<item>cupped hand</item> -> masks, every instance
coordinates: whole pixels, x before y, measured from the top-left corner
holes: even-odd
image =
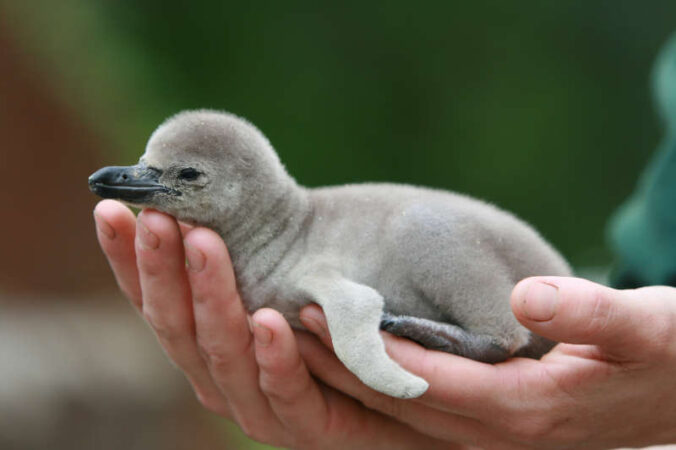
[[[328,385],[357,399],[366,406],[394,418],[429,436],[488,449],[593,449],[651,445],[676,442],[676,289],[668,287],[649,287],[635,290],[617,291],[582,279],[555,277],[537,277],[524,280],[516,286],[512,295],[512,309],[521,323],[536,333],[567,344],[559,344],[539,361],[517,357],[494,366],[422,348],[412,342],[383,333],[388,351],[402,366],[430,382],[430,390],[419,399],[407,401],[390,398],[367,388],[342,366],[330,350],[331,342],[321,310],[318,306],[308,306],[301,313],[302,322],[322,339],[324,346],[305,336],[299,336],[299,347],[310,372]]]
[[[171,217],[156,211],[143,210],[136,219],[130,210],[116,201],[104,200],[97,205],[95,212],[98,239],[121,289],[153,329],[161,345],[172,361],[185,373],[201,403],[210,410],[234,421],[253,439],[269,444],[300,449],[358,449],[459,448],[414,430],[393,418],[365,407],[357,401],[315,380],[310,374],[299,353],[296,337],[301,335],[305,344],[321,349],[321,345],[312,335],[300,333],[296,336],[282,316],[271,309],[259,310],[249,318],[237,291],[232,267],[224,242],[211,230],[180,225]]]

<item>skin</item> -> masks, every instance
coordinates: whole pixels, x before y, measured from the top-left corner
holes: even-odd
[[[430,390],[417,400],[400,400],[380,394],[363,385],[335,357],[321,308],[313,305],[302,309],[301,322],[316,335],[292,330],[279,312],[263,308],[248,318],[238,294],[227,250],[218,235],[207,229],[182,226],[169,216],[149,209],[142,212],[137,221],[125,206],[107,199],[95,208],[98,239],[120,286],[154,330],[167,355],[184,371],[200,402],[208,409],[234,421],[253,439],[270,444],[300,449],[329,448],[473,448],[509,449],[608,448],[676,442],[676,288],[652,287],[619,292],[584,280],[561,277],[536,277],[519,282],[512,295],[512,311],[522,324],[540,335],[562,342],[539,361],[517,357],[493,366],[448,354],[425,349],[412,342],[383,333],[389,355],[408,370],[430,381]]]

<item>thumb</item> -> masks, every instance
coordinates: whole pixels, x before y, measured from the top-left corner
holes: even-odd
[[[625,359],[636,359],[643,358],[653,351],[661,351],[673,343],[676,323],[676,289],[665,287],[653,287],[634,290],[616,290],[583,279],[562,277],[534,277],[520,281],[512,292],[511,303],[516,318],[534,333],[559,342],[598,345],[610,358]]]

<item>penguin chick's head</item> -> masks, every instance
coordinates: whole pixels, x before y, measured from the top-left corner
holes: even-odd
[[[102,197],[118,199],[134,206],[154,208],[168,213],[183,221],[206,226],[232,217],[235,211],[248,209],[266,203],[284,193],[295,183],[285,171],[271,145],[262,133],[252,124],[232,114],[207,110],[182,112],[170,118],[157,128],[148,141],[145,152],[137,165],[125,167],[105,167],[94,173],[89,179],[90,190]]]

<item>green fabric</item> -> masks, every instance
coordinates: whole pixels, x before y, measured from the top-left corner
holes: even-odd
[[[665,284],[676,285],[676,33],[666,44],[657,59],[653,75],[653,83],[657,108],[665,128],[665,135],[656,152],[640,179],[636,191],[620,209],[610,222],[609,232],[611,245],[618,258],[618,264],[611,278],[611,284],[618,287],[636,287],[646,285]]]

